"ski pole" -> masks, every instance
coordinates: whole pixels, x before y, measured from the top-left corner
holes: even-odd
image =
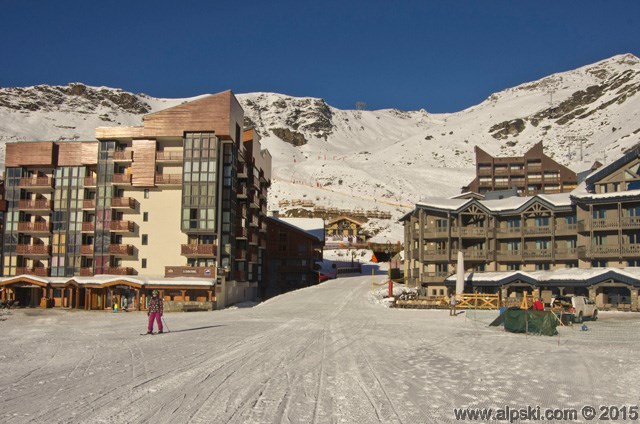
[[[170,330],[166,323],[165,318],[164,320],[164,315],[162,315],[161,318],[164,325],[165,328],[166,326],[167,332],[170,332]]]

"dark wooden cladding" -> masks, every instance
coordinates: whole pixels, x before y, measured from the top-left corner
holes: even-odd
[[[210,96],[145,116],[144,121],[144,136],[149,137],[169,136],[182,137],[185,130],[194,131],[212,131],[219,135],[233,135],[230,123],[233,95],[231,91],[227,91]]]
[[[54,143],[50,142],[19,142],[17,143],[10,143],[6,145],[6,153],[5,166],[9,167],[28,166],[53,166],[53,151]]]
[[[140,187],[153,187],[155,183],[156,148],[156,144],[155,140],[132,140],[132,146],[135,159],[132,164],[132,185]]]

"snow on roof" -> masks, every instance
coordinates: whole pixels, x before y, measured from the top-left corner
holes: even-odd
[[[640,197],[640,190],[630,190],[617,192],[601,193],[598,194],[594,193],[590,193],[585,189],[584,191],[572,192],[572,197],[583,200],[589,200],[607,199],[625,197]]]
[[[51,283],[56,284],[65,284],[69,282],[75,282],[80,285],[104,285],[115,282],[123,281],[141,285],[155,285],[178,286],[213,286],[216,282],[212,279],[191,277],[181,278],[166,278],[159,276],[137,276],[99,275],[87,277],[50,277],[44,278],[31,275],[21,275],[19,276],[7,277],[0,279],[0,282],[8,281],[23,278],[39,281],[45,284]]]
[[[423,206],[440,209],[451,210],[456,210],[468,203],[472,201],[472,199],[462,199],[440,198],[430,198],[421,201],[417,203],[417,206]]]
[[[274,218],[272,219],[277,219],[292,226],[296,227],[317,238],[319,241],[324,242],[325,238],[324,220],[321,218],[296,218],[284,217]]]
[[[616,274],[637,281],[640,285],[640,267],[629,267],[625,268],[566,268],[549,271],[528,271],[490,272],[477,272],[465,273],[464,280],[470,282],[498,282],[507,280],[518,275],[525,279],[529,279],[538,282],[561,281],[584,281],[610,273]],[[454,274],[446,279],[446,281],[456,282],[456,275]]]
[[[488,209],[496,212],[503,211],[516,210],[533,200],[538,199],[555,206],[561,207],[566,206],[572,206],[570,193],[556,193],[554,194],[539,194],[535,196],[525,197],[509,197],[501,199],[487,200],[460,199],[450,198],[437,198],[427,199],[417,203],[417,206],[429,207],[439,209],[455,211],[460,209],[468,203],[474,201]]]

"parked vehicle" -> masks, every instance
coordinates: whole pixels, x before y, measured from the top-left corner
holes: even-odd
[[[556,312],[568,313],[574,315],[574,322],[581,323],[586,317],[596,321],[598,316],[598,310],[594,302],[586,296],[557,296],[551,299],[551,309]]]
[[[334,279],[338,277],[337,276],[335,273],[326,273],[318,272],[318,281],[320,282],[324,282],[330,279]]]

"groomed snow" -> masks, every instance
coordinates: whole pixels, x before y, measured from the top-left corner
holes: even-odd
[[[567,408],[588,405],[636,405],[639,395],[640,360],[637,336],[630,343],[606,340],[612,326],[625,325],[629,334],[637,334],[638,318],[633,314],[617,314],[589,324],[590,330],[562,329],[560,338],[511,334],[485,325],[497,312],[472,313],[449,318],[447,310],[409,310],[385,308],[371,299],[371,275],[339,279],[277,297],[255,307],[221,311],[165,314],[171,334],[143,337],[147,317],[144,313],[74,312],[58,310],[16,310],[0,317],[0,358],[3,366],[0,381],[0,421],[4,423],[50,422],[97,423],[147,422],[172,423],[409,423],[454,422],[453,407],[519,407],[534,406]]]

